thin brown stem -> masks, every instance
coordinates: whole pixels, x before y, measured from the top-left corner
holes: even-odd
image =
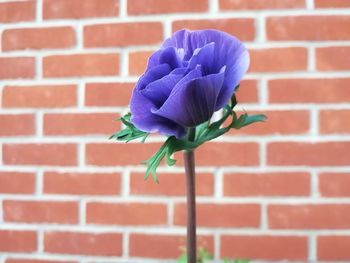
[[[193,150],[185,150],[184,153],[184,160],[186,176],[187,198],[187,249],[188,263],[196,263],[197,259],[196,246],[196,206],[195,175],[195,158]],[[190,130],[189,136],[189,140],[193,141],[195,136],[195,129]]]

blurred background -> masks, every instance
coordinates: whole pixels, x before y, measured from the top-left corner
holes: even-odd
[[[350,0],[21,0],[0,0],[0,32],[1,40],[0,73],[1,109],[0,120],[0,263],[115,262],[168,262],[178,257],[185,242],[185,184],[182,156],[177,154],[177,165],[171,169],[163,165],[159,170],[160,184],[142,180],[146,169],[139,163],[148,158],[160,147],[163,137],[152,136],[146,144],[109,142],[107,138],[121,126],[112,120],[127,112],[132,88],[145,67],[148,56],[158,48],[161,42],[175,31],[182,28],[194,29],[213,28],[228,32],[245,42],[250,51],[251,67],[237,94],[239,111],[262,112],[269,116],[268,122],[235,131],[197,150],[198,233],[200,237],[199,245],[209,250],[216,259],[228,257],[267,260],[350,261]]]

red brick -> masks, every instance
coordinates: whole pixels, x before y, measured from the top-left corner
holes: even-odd
[[[143,181],[144,173],[132,173],[130,179],[130,190],[131,194],[138,195],[146,195],[175,196],[185,196],[186,192],[185,175],[181,173],[156,173],[160,183],[161,184],[157,184],[152,180]],[[213,187],[214,185],[214,179],[212,174],[208,173],[198,173],[196,176],[196,195],[206,196],[213,195],[214,191]]]
[[[55,27],[35,28],[31,28],[9,29],[4,31],[2,35],[2,47],[3,51],[17,50],[36,49],[46,49],[63,48],[67,48],[72,47],[75,43],[75,33],[74,28],[66,26],[67,27]]]
[[[323,134],[343,134],[350,133],[350,123],[343,120],[346,120],[350,118],[350,110],[322,110],[319,114],[319,118],[320,132]]]
[[[45,232],[44,237],[44,251],[49,253],[70,254],[86,255],[97,256],[121,256],[122,252],[122,235],[118,233],[94,233],[72,232]]]
[[[288,48],[281,48],[259,49],[254,49],[250,51],[250,55],[251,63],[249,71],[252,72],[283,72],[298,71],[302,71],[307,69],[307,51],[305,48],[297,47],[292,47]]]
[[[5,263],[79,263],[76,261],[66,261],[68,260],[63,261],[49,260],[45,260],[27,259],[23,259],[10,258],[6,259]]]
[[[272,173],[240,173],[224,174],[224,195],[229,196],[308,196],[310,193],[310,176],[308,173],[294,172],[276,172]]]
[[[171,259],[178,258],[181,253],[182,248],[186,246],[186,240],[185,236],[173,235],[146,234],[131,234],[129,238],[129,250],[130,256],[135,257],[155,258],[164,259]],[[198,236],[198,247],[203,247],[207,249],[210,253],[213,253],[214,242],[212,236]]]
[[[77,102],[77,90],[76,85],[35,85],[33,86],[5,86],[3,90],[2,99],[2,107],[7,108],[54,108],[58,107],[62,108],[67,107],[72,107],[76,106]]]
[[[120,193],[121,181],[119,173],[67,173],[49,172],[44,173],[44,193],[51,194],[57,194],[80,195],[117,195]]]
[[[349,186],[350,188],[350,173],[321,173],[319,176],[319,189],[321,196],[330,197],[350,197]]]
[[[133,15],[140,15],[144,14],[146,15],[150,14],[173,13],[199,12],[203,12],[208,10],[208,1],[204,0],[190,0],[192,1],[180,0],[175,1],[169,0],[128,0],[128,14]]]
[[[30,78],[34,78],[35,72],[35,59],[32,57],[0,57],[0,79],[11,79]]]
[[[3,163],[10,165],[48,165],[69,166],[73,166],[77,164],[77,146],[74,144],[39,144],[30,143],[26,144],[3,144]]]
[[[120,123],[114,120],[119,117],[118,114],[110,113],[92,113],[60,114],[44,114],[44,135],[67,135],[65,136],[73,135],[109,135],[120,129]]]
[[[231,236],[225,235],[221,237],[221,250],[220,255],[223,257],[252,259],[271,260],[306,260],[308,257],[308,242],[307,237],[301,236],[269,236],[265,235],[259,236],[247,236],[241,235]]]
[[[196,159],[196,164],[200,166],[255,166],[259,164],[259,148],[258,144],[254,143],[228,143],[210,142],[202,145],[195,151]],[[183,160],[182,153],[177,153],[175,156],[179,165],[183,165]]]
[[[104,76],[115,75],[119,74],[119,54],[73,54],[71,55],[58,55],[48,56],[43,58],[43,71],[44,77],[73,77],[96,76]]]
[[[8,2],[0,3],[0,23],[7,23],[25,21],[31,21],[35,20],[35,1],[33,0],[29,0],[31,1],[22,1]]]
[[[101,107],[106,106],[106,107],[113,106],[127,106],[129,103],[134,85],[134,83],[87,83],[85,87],[85,106],[97,106]]]
[[[249,115],[258,114],[265,114],[268,119],[264,122],[255,123],[246,127],[242,128],[238,130],[232,129],[229,134],[234,135],[238,134],[247,135],[261,135],[284,134],[304,134],[308,132],[310,127],[309,120],[309,112],[300,110],[286,111],[265,111],[249,111],[248,113]],[[296,122],[299,125],[295,125]]]
[[[217,227],[240,228],[245,227],[256,228],[260,226],[260,205],[256,204],[208,204],[198,203],[196,208],[197,210],[197,222],[198,226],[203,227]],[[182,203],[175,204],[174,213],[174,225],[186,225],[186,205]]]
[[[276,0],[263,0],[265,1],[257,0],[220,0],[219,5],[220,5],[220,9],[225,10],[252,10],[275,9],[293,9],[304,8],[305,6],[305,1],[303,0],[282,0],[284,1]]]
[[[3,252],[28,252],[26,253],[35,252],[37,249],[37,236],[35,231],[25,231],[5,230],[0,230],[0,251]]]
[[[123,46],[145,45],[158,44],[162,41],[163,37],[163,30],[161,22],[144,22],[142,23],[129,23],[107,24],[100,24],[88,26],[84,27],[84,47],[109,47],[118,46],[125,47]]]
[[[128,165],[134,165],[141,164],[142,161],[149,159],[152,155],[156,153],[161,146],[161,144],[157,143],[148,143],[144,144],[138,143],[131,143],[127,144],[123,143],[92,143],[86,145],[86,161],[88,165],[105,166]]]
[[[270,205],[268,208],[268,224],[271,229],[346,229],[350,227],[350,204],[306,204],[304,205]]]
[[[350,102],[350,78],[326,78],[322,79],[281,79],[271,80],[268,82],[269,90],[269,102],[274,103],[333,103]]]
[[[4,200],[3,205],[4,221],[8,222],[29,223],[51,223],[70,224],[74,224],[78,223],[78,202],[68,202],[46,201],[22,201]]]
[[[129,55],[129,75],[139,75],[143,74],[146,69],[148,58],[152,55],[153,51],[137,51],[133,52],[130,52]]]
[[[35,119],[33,114],[0,114],[0,136],[12,136],[31,135],[35,134]]]
[[[350,7],[350,1],[348,0],[315,0],[315,2],[314,4],[316,8],[346,8]]]
[[[194,20],[184,20],[174,21],[172,25],[172,30],[175,31],[185,28],[192,30],[209,29],[215,29],[223,31],[235,36],[243,41],[253,41],[255,38],[255,23],[254,19],[244,18],[234,19],[216,19]]]
[[[15,172],[0,172],[0,193],[5,194],[33,194],[35,190],[35,174],[33,173]]]
[[[350,60],[349,55],[350,51],[350,47],[340,46],[336,47],[316,48],[316,67],[317,69],[322,71],[345,70],[350,70]]]
[[[68,18],[79,19],[83,18],[104,17],[115,17],[119,15],[119,1],[117,0],[61,0],[43,0],[43,15],[44,19],[51,19]]]
[[[288,17],[284,16],[272,17],[267,18],[266,24],[267,36],[268,40],[300,40],[311,41],[334,40],[350,40],[350,35],[347,30],[350,26],[350,16],[341,16],[292,16]]]
[[[245,80],[241,81],[240,87],[236,92],[236,97],[238,102],[241,103],[257,103],[258,101],[258,93],[257,80],[253,79],[248,79],[250,80]]]
[[[317,259],[321,261],[346,261],[350,260],[350,252],[349,248],[350,244],[350,236],[346,236],[343,235],[339,236],[318,236],[317,239]]]
[[[267,161],[269,165],[290,165],[297,166],[301,165],[316,166],[337,166],[348,165],[350,164],[350,160],[348,157],[348,153],[350,149],[350,142],[320,142],[316,143],[300,142],[275,142],[268,144],[267,150]]]
[[[167,207],[165,204],[155,203],[88,203],[87,208],[86,220],[88,224],[117,225],[165,225],[167,222]]]

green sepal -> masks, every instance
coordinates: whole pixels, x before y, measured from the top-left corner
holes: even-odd
[[[131,120],[131,113],[128,113],[122,117],[117,119],[118,120],[122,122],[125,126],[126,127],[122,130],[110,136],[109,139],[113,139],[121,141],[129,142],[129,141],[141,138],[141,142],[143,143],[146,139],[148,137],[149,133],[138,130],[132,123]]]

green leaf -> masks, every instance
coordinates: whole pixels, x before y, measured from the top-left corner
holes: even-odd
[[[126,126],[124,129],[110,136],[109,139],[113,139],[121,141],[130,142],[128,141],[134,140],[140,138],[142,143],[145,141],[149,134],[149,133],[138,130],[131,122],[131,114],[129,113],[118,119],[119,120]]]

